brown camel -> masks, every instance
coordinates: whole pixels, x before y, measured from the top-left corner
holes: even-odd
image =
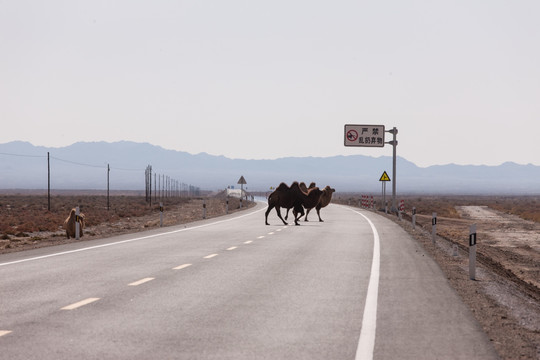
[[[303,215],[304,217],[305,213],[303,207],[299,204],[295,205],[297,206],[293,206],[293,213],[296,219],[297,215],[297,214],[301,213],[301,215],[297,218],[300,219]],[[315,182],[311,182],[309,188],[308,188],[304,182],[300,182],[299,185],[300,189],[305,193],[308,193],[309,190],[316,187],[316,183]],[[287,209],[285,220],[288,220],[289,209]]]
[[[320,216],[320,209],[327,206],[331,201],[332,195],[335,190],[329,186],[326,186],[322,191],[322,195],[321,195],[318,203],[315,208],[316,208],[317,213],[320,222],[324,222]],[[308,221],[308,215],[310,211],[312,208],[308,209],[307,208],[307,212],[305,216],[305,221]]]
[[[297,212],[303,212],[302,206],[317,204],[322,193],[321,189],[315,188],[311,189],[307,194],[300,189],[298,182],[294,182],[289,188],[285,183],[281,183],[275,191],[271,193],[268,199],[268,208],[265,214],[265,224],[269,225],[267,218],[271,210],[275,207],[279,218],[280,218],[286,226],[287,222],[282,218],[280,210],[281,207],[288,209],[295,208],[295,225],[299,225],[297,216]]]
[[[78,219],[77,218],[76,213],[76,209],[75,208],[71,209],[70,214],[66,219],[64,222],[64,227],[66,230],[66,235],[68,239],[71,237],[75,238],[76,236],[76,222],[78,221],[80,225],[79,230],[80,228],[80,237],[84,236],[83,235],[84,223],[84,214],[80,212]]]

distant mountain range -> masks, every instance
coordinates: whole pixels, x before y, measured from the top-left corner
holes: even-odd
[[[282,182],[303,181],[307,183],[314,181],[320,186],[330,185],[340,192],[380,193],[382,184],[379,180],[385,170],[392,179],[392,156],[372,157],[359,155],[326,157],[291,157],[272,160],[254,160],[230,159],[223,156],[215,156],[204,153],[193,155],[186,152],[167,150],[151,144],[124,141],[112,143],[102,142],[80,142],[63,148],[50,148],[35,146],[27,142],[15,142],[0,144],[0,189],[47,189],[47,152],[50,156],[51,189],[107,189],[107,165],[110,166],[110,190],[145,190],[145,169],[151,164],[153,174],[165,175],[182,183],[195,185],[204,190],[220,190],[231,186],[240,187],[237,183],[241,175],[246,179],[248,190],[266,191]],[[540,166],[518,164],[510,162],[497,166],[483,166],[439,165],[422,168],[399,156],[397,162],[397,193],[470,194],[540,194]],[[387,193],[391,194],[391,182],[387,182]]]

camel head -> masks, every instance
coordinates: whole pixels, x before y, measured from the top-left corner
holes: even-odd
[[[323,191],[331,193],[335,192],[336,190],[327,185],[323,190]]]

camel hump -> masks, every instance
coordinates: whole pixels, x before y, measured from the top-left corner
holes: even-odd
[[[305,193],[305,191],[303,191],[301,186],[300,185],[297,181],[295,181],[291,184],[290,188],[291,190],[298,191]]]
[[[315,182],[311,182],[309,186],[309,188],[313,188],[316,187],[316,183]]]
[[[289,188],[289,186],[286,186],[288,185],[282,182],[275,190],[276,191],[281,191],[288,190]]]

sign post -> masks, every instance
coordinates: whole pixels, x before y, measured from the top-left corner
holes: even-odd
[[[394,129],[388,131],[388,132],[393,134],[393,140],[387,143],[393,146],[393,176],[394,180],[392,184],[392,212],[396,212],[397,211],[396,202],[396,164],[397,154],[396,150],[397,146],[398,143],[396,139],[398,131],[396,127],[392,128]]]
[[[384,125],[366,125],[346,124],[345,128],[344,145],[354,147],[384,147],[385,144],[389,144],[393,146],[393,172],[392,193],[392,205],[391,212],[398,212],[396,201],[396,167],[397,151],[396,149],[398,144],[397,137],[398,130],[395,126],[390,130],[386,131]],[[393,140],[385,143],[385,133],[387,132],[393,134]]]
[[[382,204],[386,204],[386,182],[392,181],[391,180],[385,170],[378,181],[382,182]]]
[[[244,177],[242,176],[241,176],[237,183],[241,185],[240,204],[240,208],[242,208],[243,189],[243,185],[247,183]]]

